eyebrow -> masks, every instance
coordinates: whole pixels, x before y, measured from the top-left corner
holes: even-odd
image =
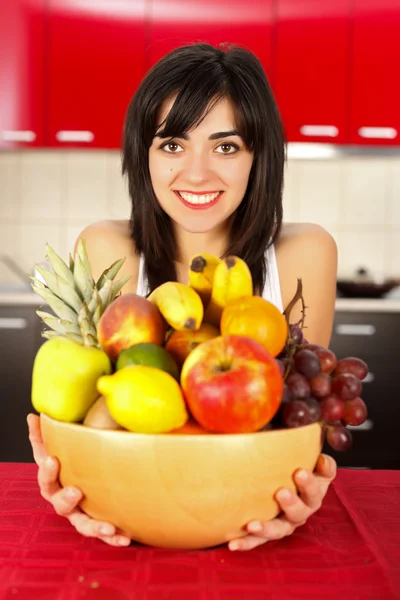
[[[239,136],[240,138],[240,133],[236,130],[228,130],[230,131],[217,132],[210,135],[208,139],[211,140],[216,140],[227,137],[232,136]],[[175,137],[180,138],[185,140],[189,140],[189,136],[187,134],[183,134],[178,136],[172,136]],[[165,136],[161,130],[160,132],[156,133],[156,137],[161,137],[159,138],[167,137],[171,137],[169,136]]]

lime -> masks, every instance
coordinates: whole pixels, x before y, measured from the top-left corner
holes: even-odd
[[[138,365],[148,366],[160,369],[170,374],[179,382],[179,369],[173,357],[164,348],[153,343],[138,343],[124,350],[119,354],[116,365],[116,369],[117,371],[127,366]]]

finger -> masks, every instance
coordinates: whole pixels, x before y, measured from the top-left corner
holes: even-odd
[[[84,513],[76,509],[69,517],[71,523],[79,533],[87,537],[95,537],[112,546],[128,546],[131,542],[130,538],[119,533],[114,526],[108,523],[94,520]]]
[[[276,540],[292,534],[296,526],[284,517],[279,517],[267,522],[254,521],[249,523],[247,527],[248,531],[256,536],[261,538],[265,541],[272,540]]]
[[[277,492],[275,497],[280,507],[284,514],[284,517],[292,524],[296,526],[302,525],[307,519],[313,511],[312,507],[306,504],[303,498],[299,496],[290,490],[285,488],[283,488]],[[316,492],[318,495],[314,500],[316,505],[314,509],[315,511],[321,505],[322,494],[317,484]],[[317,501],[319,502],[319,506],[317,506]]]
[[[61,488],[56,492],[49,497],[49,500],[52,504],[57,514],[61,516],[69,516],[77,507],[83,496],[82,492],[77,488],[71,486],[69,487]]]
[[[42,496],[49,500],[51,497],[62,489],[59,483],[58,479],[59,469],[59,465],[57,459],[47,456],[45,460],[39,465],[38,476],[38,481],[40,489]]]
[[[267,540],[256,536],[250,535],[241,538],[230,541],[228,545],[229,550],[234,551],[244,551],[253,549],[267,542]]]
[[[314,512],[320,508],[328,486],[331,480],[326,480],[326,487],[321,478],[304,469],[301,469],[294,474],[294,480],[300,492],[301,499],[306,506]],[[285,511],[287,515],[286,508]]]
[[[31,413],[27,415],[27,420],[29,432],[29,439],[32,447],[34,460],[40,466],[47,457],[48,456],[43,444],[40,427],[40,418],[36,415]]]
[[[315,470],[317,474],[323,477],[327,478],[332,481],[336,477],[337,471],[337,465],[334,459],[328,455],[324,454],[321,454],[318,459],[317,464]]]

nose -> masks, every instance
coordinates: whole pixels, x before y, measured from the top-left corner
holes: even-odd
[[[198,152],[194,152],[188,155],[186,162],[185,160],[184,176],[187,181],[195,186],[199,186],[209,180],[211,175],[211,171],[208,156],[204,153]]]

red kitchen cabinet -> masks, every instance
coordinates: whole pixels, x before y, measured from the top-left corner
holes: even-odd
[[[49,107],[47,129],[49,146],[64,146],[110,148],[117,148],[121,146],[123,123],[128,104],[145,72],[146,0],[56,0],[49,0],[48,47],[48,99]]]
[[[222,42],[236,43],[254,52],[261,61],[269,79],[271,74],[271,64],[273,9],[274,0],[252,0],[248,2],[243,0],[179,0],[152,0],[151,7],[149,42],[149,62],[151,66],[160,58],[176,47],[195,42],[205,42],[216,45]]]
[[[44,93],[44,40],[45,0],[0,0],[0,148],[8,149],[43,145]]]
[[[400,0],[354,0],[353,48],[351,117],[351,140],[352,144],[372,145],[400,145],[400,84],[398,74],[400,59]]]
[[[286,130],[288,142],[313,142],[346,143],[348,139],[348,104],[349,88],[351,25],[351,0],[335,0],[331,2],[320,0],[277,0],[277,15],[274,51],[275,77],[274,89]]]

